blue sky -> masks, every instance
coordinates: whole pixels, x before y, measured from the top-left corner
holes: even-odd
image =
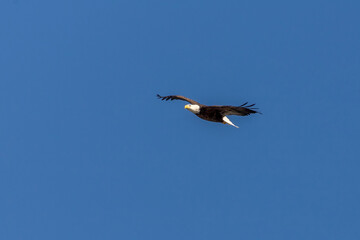
[[[0,132],[0,239],[193,239],[360,239],[359,143],[360,63],[360,2],[353,1],[92,1],[3,0],[0,4]],[[239,105],[247,101],[257,104],[263,114],[243,118],[234,116],[229,117],[239,128],[203,121],[184,109],[184,101],[162,102],[154,97],[158,93],[162,95],[181,94],[208,105]]]

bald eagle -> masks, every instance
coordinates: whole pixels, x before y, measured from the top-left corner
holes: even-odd
[[[185,101],[191,103],[186,105],[185,104],[185,108],[204,120],[223,123],[224,124],[228,124],[237,128],[239,127],[235,125],[227,118],[227,115],[231,115],[246,116],[252,114],[259,113],[261,112],[256,111],[254,107],[252,107],[256,104],[247,105],[247,102],[239,106],[206,106],[186,97],[181,96],[177,95],[161,96],[157,93],[157,97],[162,100],[180,100]]]

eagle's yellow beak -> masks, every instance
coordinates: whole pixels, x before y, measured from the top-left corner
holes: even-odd
[[[186,106],[183,108],[187,109],[191,107],[189,105],[184,105]]]

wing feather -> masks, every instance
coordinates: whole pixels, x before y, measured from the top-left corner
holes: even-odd
[[[258,108],[254,108],[255,104],[247,105],[246,104],[248,103],[246,103],[239,106],[219,106],[219,110],[220,110],[222,114],[227,115],[233,115],[246,116],[252,114],[259,113],[261,113],[255,110]]]
[[[158,94],[157,93],[157,97],[162,100],[168,101],[169,100],[180,100],[190,102],[188,103],[192,104],[203,105],[193,100],[183,96],[177,95],[161,96]]]

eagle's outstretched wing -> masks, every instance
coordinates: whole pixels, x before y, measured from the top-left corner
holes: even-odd
[[[189,102],[191,104],[195,104],[200,106],[203,105],[193,100],[186,97],[177,95],[162,96],[161,97],[158,93],[157,96],[159,99],[168,101],[169,100],[180,100]]]
[[[246,105],[248,104],[247,102],[239,106],[218,106],[220,112],[224,115],[232,115],[245,116],[256,113],[261,113],[255,110],[258,109],[253,107],[256,104]]]

